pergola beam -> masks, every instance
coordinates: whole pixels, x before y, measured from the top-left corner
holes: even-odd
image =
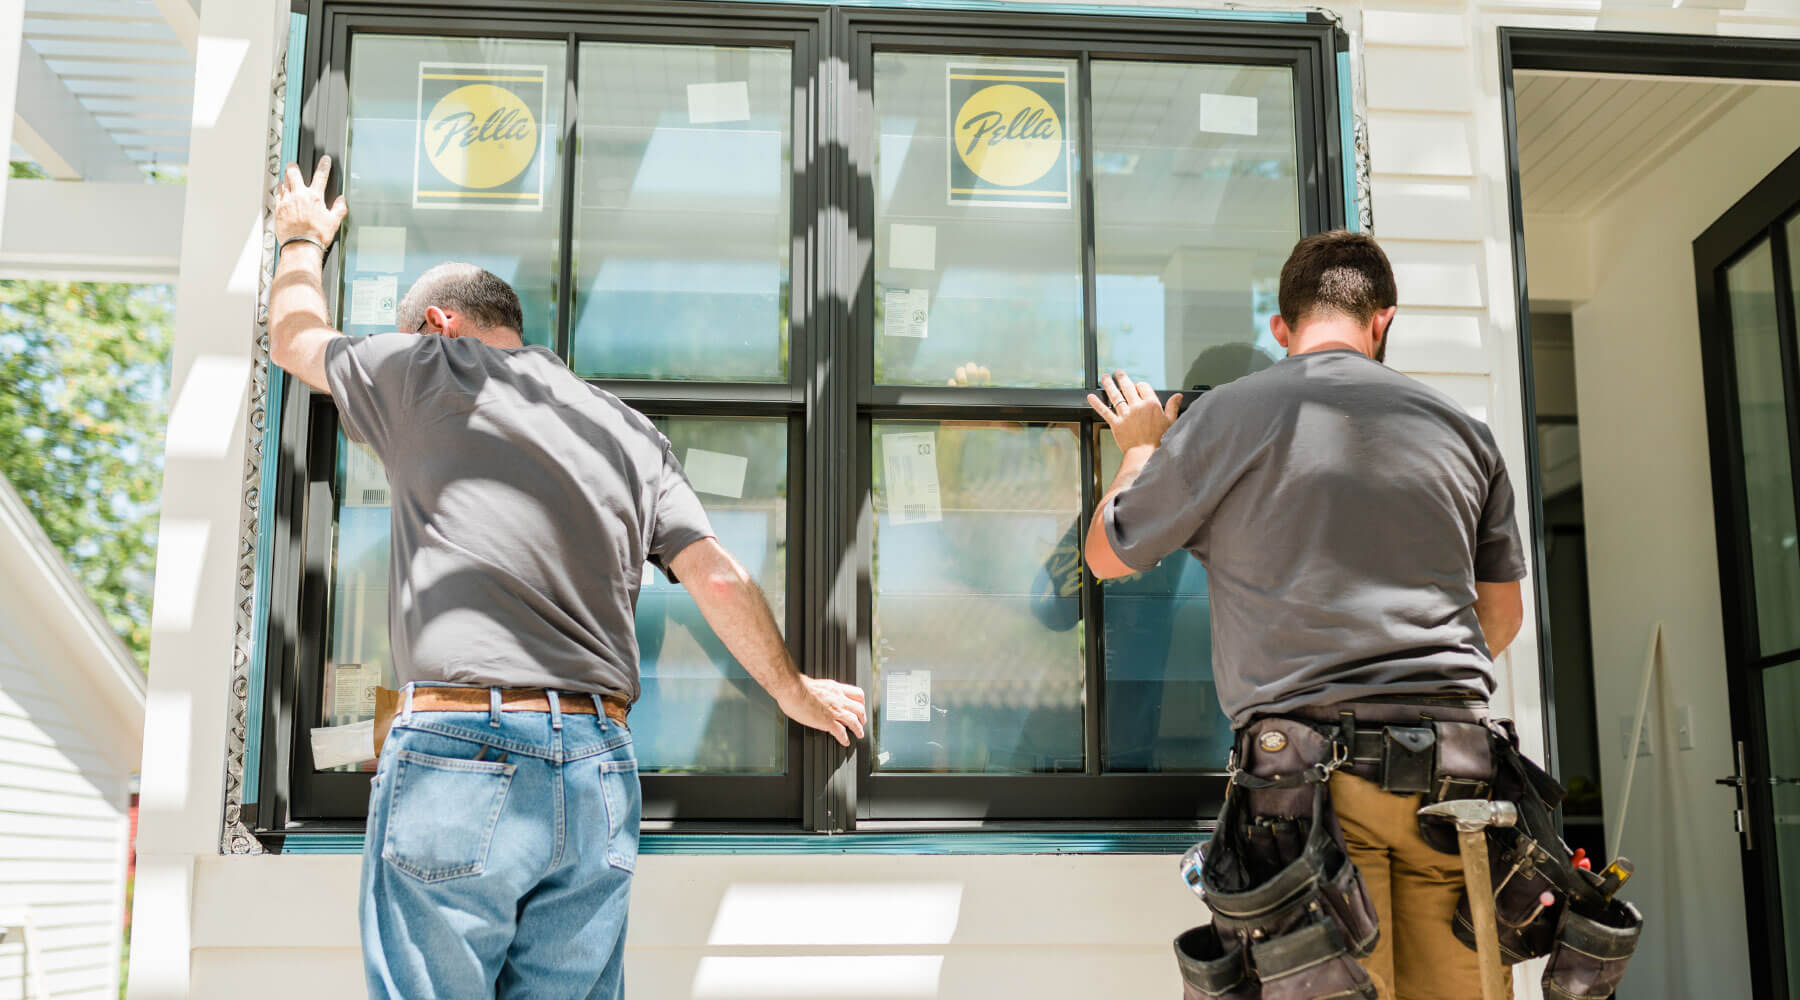
[[[199,31],[199,14],[192,0],[155,0],[155,4],[165,20],[178,39],[191,55],[196,54]]]
[[[31,279],[173,283],[178,272],[186,187],[180,184],[71,182],[48,180],[13,179],[9,182],[5,216],[0,229],[0,279]]]
[[[144,175],[113,137],[104,129],[29,44],[20,43],[18,54],[18,81],[13,140],[19,144],[55,178],[110,182],[143,182]]]

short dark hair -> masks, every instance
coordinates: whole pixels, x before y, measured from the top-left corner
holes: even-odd
[[[1297,243],[1281,271],[1279,290],[1279,310],[1288,327],[1297,327],[1301,321],[1321,312],[1337,312],[1363,325],[1369,323],[1375,314],[1397,304],[1397,290],[1392,268],[1384,252],[1371,236],[1337,229],[1307,237]]]
[[[427,308],[433,306],[463,314],[478,327],[489,329],[504,328],[523,334],[522,307],[517,294],[508,283],[486,270],[469,263],[449,262],[434,266],[422,274],[409,289],[398,308],[397,329],[410,332],[420,329]]]

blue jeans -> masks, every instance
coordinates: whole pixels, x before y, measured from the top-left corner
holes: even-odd
[[[630,884],[638,847],[641,795],[630,731],[603,716],[563,714],[553,694],[553,712],[408,712],[409,692],[403,692],[400,712],[383,747],[372,787],[363,863],[359,921],[370,997],[403,1000],[515,997],[616,999],[623,996],[623,955]],[[561,704],[587,696],[563,694]]]

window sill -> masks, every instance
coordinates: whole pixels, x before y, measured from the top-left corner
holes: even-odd
[[[983,832],[979,831],[867,832],[833,835],[800,833],[754,834],[643,833],[639,853],[646,855],[1024,855],[1049,854],[1118,855],[1179,855],[1195,842],[1211,836],[1202,830],[1170,831],[1093,831]],[[361,854],[365,837],[360,832],[292,833],[282,838],[279,854],[340,855]]]

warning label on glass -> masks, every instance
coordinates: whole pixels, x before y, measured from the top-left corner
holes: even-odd
[[[907,433],[892,433],[882,436],[886,505],[890,520],[895,525],[942,521],[942,511],[936,455],[936,436],[933,431]]]

